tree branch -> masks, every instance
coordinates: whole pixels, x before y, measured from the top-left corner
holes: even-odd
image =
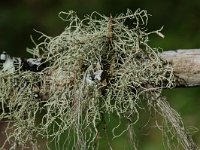
[[[159,54],[161,58],[162,59],[172,64],[174,70],[174,74],[176,78],[176,85],[177,87],[184,86],[200,86],[200,49],[179,49],[171,51],[173,50],[163,52]]]

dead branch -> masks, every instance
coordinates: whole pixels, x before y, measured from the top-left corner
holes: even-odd
[[[174,74],[176,77],[176,85],[177,87],[182,86],[199,86],[200,84],[200,49],[179,49],[177,50],[172,50],[163,52],[159,54],[162,59],[172,64],[174,70]]]

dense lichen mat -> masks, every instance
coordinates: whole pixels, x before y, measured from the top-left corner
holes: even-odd
[[[135,12],[128,10],[126,14],[121,14],[115,17],[111,16],[107,17],[96,12],[81,19],[72,11],[59,13],[59,17],[68,24],[64,31],[59,35],[55,37],[51,37],[41,33],[41,39],[43,42],[36,44],[34,48],[27,50],[35,57],[41,57],[47,60],[43,63],[48,63],[48,67],[42,71],[37,73],[28,71],[23,72],[17,69],[13,74],[1,72],[0,77],[1,86],[0,91],[1,114],[0,119],[6,119],[10,121],[8,128],[8,137],[7,142],[12,143],[14,150],[19,144],[23,147],[30,146],[34,149],[37,149],[37,136],[41,136],[53,141],[60,141],[61,135],[65,134],[63,147],[57,149],[90,149],[98,148],[99,139],[102,138],[100,134],[100,125],[110,123],[105,121],[105,116],[109,116],[114,113],[119,119],[123,118],[129,121],[128,126],[119,134],[115,134],[115,130],[119,126],[113,127],[113,138],[116,138],[126,132],[132,133],[132,128],[138,121],[140,117],[139,109],[143,109],[141,102],[147,104],[149,113],[153,109],[163,117],[165,126],[158,128],[163,131],[164,135],[174,137],[166,142],[166,145],[170,147],[174,140],[180,142],[185,149],[191,148],[194,145],[191,139],[186,133],[180,117],[169,105],[161,94],[163,88],[174,88],[174,83],[173,68],[167,63],[161,60],[158,55],[158,49],[151,47],[148,43],[150,34],[156,34],[163,37],[159,30],[148,32],[147,28],[148,16],[147,12],[143,10],[138,10]],[[129,138],[134,140],[130,133]],[[164,129],[167,129],[166,135]]]

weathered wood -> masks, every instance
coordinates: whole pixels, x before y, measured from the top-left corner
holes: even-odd
[[[174,70],[174,74],[176,77],[176,85],[179,86],[200,86],[200,49],[178,49],[180,50],[166,51],[165,51],[161,53],[160,54],[161,59],[165,60],[171,64]]]

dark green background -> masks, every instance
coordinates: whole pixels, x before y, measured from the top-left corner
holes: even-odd
[[[165,50],[169,50],[185,48],[200,48],[200,0],[154,0],[96,0],[20,0],[0,0],[0,51],[6,50],[13,55],[27,57],[26,48],[30,48],[34,46],[30,39],[31,34],[35,40],[38,36],[33,29],[39,30],[48,35],[55,36],[59,34],[64,30],[66,23],[62,21],[58,18],[58,13],[61,11],[75,10],[81,16],[92,12],[93,11],[97,11],[103,14],[109,15],[110,13],[114,15],[124,12],[128,8],[134,11],[138,8],[145,9],[153,16],[149,18],[149,23],[148,30],[154,30],[158,29],[162,26],[164,26],[163,33],[165,36],[164,40],[158,37],[151,37],[150,40],[151,45],[155,47],[160,47]],[[177,110],[183,118],[185,125],[192,131],[190,126],[200,128],[200,88],[196,87],[197,88],[190,88],[167,90],[163,92],[167,96],[171,106]],[[161,133],[157,129],[151,128],[147,131],[142,131],[144,124],[139,122],[136,132],[138,133],[140,141],[138,142],[139,150],[158,150],[163,149],[162,144]],[[128,149],[127,143],[128,143],[126,138],[120,138],[113,141],[115,149]],[[198,131],[193,133],[194,139],[200,147],[200,132]],[[103,146],[105,150],[108,148]]]

